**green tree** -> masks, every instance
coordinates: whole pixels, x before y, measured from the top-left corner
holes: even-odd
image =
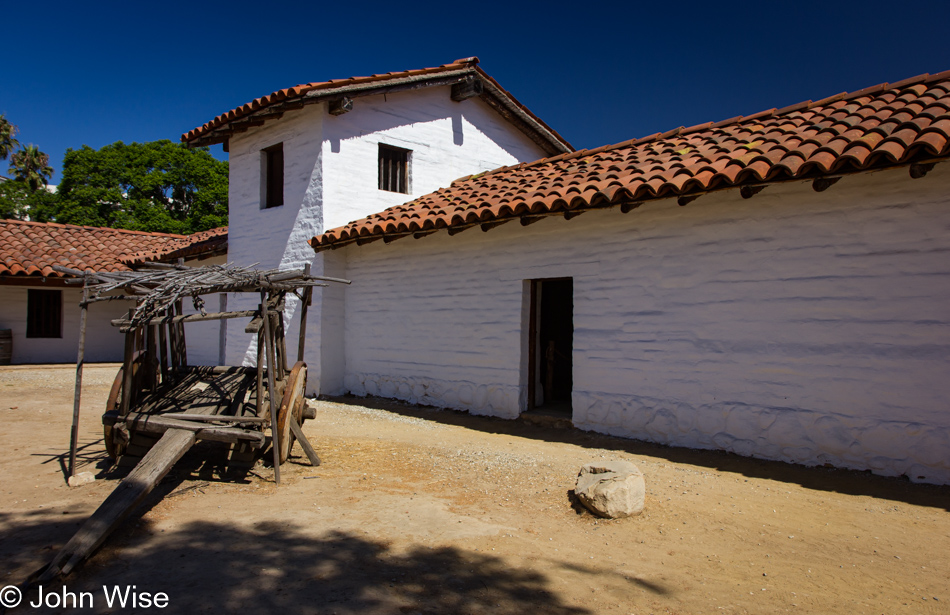
[[[5,160],[19,145],[15,137],[18,130],[16,126],[11,124],[5,117],[4,114],[0,114],[0,160]]]
[[[24,219],[28,217],[35,221],[44,221],[50,219],[55,211],[58,201],[57,195],[47,190],[40,190],[32,191],[25,182],[17,180],[0,181],[0,219]]]
[[[120,141],[97,150],[87,146],[66,152],[63,163],[62,179],[59,185],[57,207],[49,218],[62,223],[81,224],[157,232],[192,233],[227,224],[228,198],[228,163],[216,160],[206,148],[188,149],[185,145],[163,140],[154,142],[125,144]]]
[[[31,192],[35,192],[41,188],[46,186],[54,170],[49,165],[49,156],[39,150],[37,146],[31,144],[23,147],[12,155],[9,169],[15,179],[25,183]]]

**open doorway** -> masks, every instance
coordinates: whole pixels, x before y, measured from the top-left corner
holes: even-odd
[[[573,278],[532,280],[530,285],[529,364],[528,411],[536,411],[568,418],[572,417],[573,363]]]

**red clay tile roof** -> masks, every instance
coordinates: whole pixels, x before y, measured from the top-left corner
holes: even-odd
[[[310,241],[316,251],[385,237],[387,241],[412,234],[419,236],[442,228],[463,229],[481,223],[483,230],[518,217],[524,225],[539,216],[580,211],[591,208],[616,206],[631,207],[647,199],[680,196],[682,202],[705,191],[740,186],[744,196],[751,196],[759,185],[785,180],[816,178],[913,163],[911,174],[918,177],[933,159],[950,156],[950,70],[834,96],[817,102],[809,101],[781,109],[700,125],[590,150],[583,150],[463,178],[431,194],[328,231]]]
[[[233,109],[182,135],[181,141],[196,146],[226,142],[232,134],[260,124],[266,120],[280,118],[284,112],[299,108],[307,104],[348,97],[371,95],[386,89],[450,85],[475,77],[480,80],[484,89],[480,97],[552,155],[575,150],[569,143],[530,111],[477,66],[478,57],[458,59],[452,63],[435,67],[303,84],[274,92]]]
[[[8,220],[0,220],[0,275],[65,277],[52,269],[52,264],[77,269],[99,271],[129,271],[132,264],[187,256],[206,251],[220,251],[227,241],[227,226],[188,236],[174,234],[152,233],[106,228]]]

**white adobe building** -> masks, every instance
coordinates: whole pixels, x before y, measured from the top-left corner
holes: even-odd
[[[762,458],[861,469],[923,482],[950,484],[950,258],[950,72],[711,124],[497,170],[455,182],[451,187],[314,237],[314,249],[335,259],[338,272],[354,281],[344,292],[342,369],[345,390],[509,418],[539,407],[567,412],[579,428],[678,446],[719,449]]]
[[[312,385],[323,394],[370,394],[508,418],[541,409],[566,414],[579,428],[672,445],[725,450],[761,458],[862,469],[923,482],[950,484],[950,377],[950,259],[950,166],[950,74],[927,75],[830,98],[575,153],[554,132],[489,99],[497,86],[469,61],[431,70],[475,72],[453,84],[349,99],[349,80],[282,91],[222,116],[182,138],[196,145],[224,141],[231,150],[231,261],[291,268],[312,261],[303,241],[312,236],[315,272],[352,279],[352,285],[325,288],[308,325]],[[237,328],[228,332],[228,363],[247,353],[249,339]],[[403,194],[390,191],[393,163],[409,169]],[[283,160],[282,196],[271,193],[275,155]],[[406,86],[410,73],[395,73],[363,83]],[[482,95],[454,102],[480,88]]]
[[[238,264],[293,269],[311,263],[314,274],[342,277],[346,266],[333,255],[315,257],[307,241],[324,230],[388,208],[449,185],[455,178],[574,149],[478,67],[478,58],[466,58],[439,67],[308,84],[282,90],[239,107],[182,136],[182,140],[193,147],[224,142],[230,165],[228,261]],[[307,326],[308,387],[311,393],[343,393],[343,286],[334,285],[314,295]],[[253,363],[256,356],[252,340],[240,323],[229,321],[226,364]],[[255,301],[251,296],[229,295],[229,309],[249,309]],[[290,338],[296,337],[299,324],[292,318],[297,306],[289,301],[287,311]]]
[[[9,359],[12,364],[51,363],[74,363],[78,353],[81,286],[66,285],[69,276],[52,269],[54,265],[101,272],[128,271],[145,262],[175,262],[180,256],[188,266],[225,263],[227,248],[227,228],[213,229],[188,236],[107,228],[0,219],[0,350],[12,349]],[[122,316],[134,306],[133,302],[119,300],[92,305],[88,311],[84,358],[88,362],[115,362],[123,360],[124,336],[110,321]],[[224,339],[218,323],[186,323],[189,358],[194,364],[217,365],[223,359]],[[186,305],[186,312],[194,310]]]

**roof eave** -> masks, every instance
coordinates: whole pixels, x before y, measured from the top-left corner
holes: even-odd
[[[562,216],[566,219],[576,217],[588,211],[610,209],[618,207],[626,214],[647,201],[675,198],[680,205],[685,205],[703,195],[728,190],[739,190],[744,198],[750,198],[764,187],[779,184],[812,182],[816,191],[825,190],[818,182],[831,179],[833,183],[843,177],[909,167],[911,178],[915,179],[923,176],[936,164],[950,161],[950,154],[941,156],[921,156],[894,164],[830,172],[815,172],[790,178],[765,180],[760,182],[725,184],[715,188],[685,192],[671,192],[656,196],[644,195],[635,199],[623,199],[615,202],[607,201],[555,208],[537,212],[483,218],[473,221],[428,228],[375,232],[331,240],[325,234],[312,237],[308,242],[315,253],[340,249],[354,244],[363,245],[382,239],[387,243],[410,236],[417,239],[445,229],[452,235],[479,226],[485,232],[510,221],[519,220],[523,227],[545,217]],[[322,243],[320,237],[326,237]]]
[[[573,147],[562,137],[532,113],[476,65],[438,73],[395,78],[389,81],[349,85],[336,88],[316,89],[299,96],[268,105],[245,116],[215,128],[200,136],[190,139],[184,134],[181,140],[191,148],[225,143],[234,135],[262,125],[269,120],[281,118],[285,112],[297,110],[307,105],[321,103],[346,97],[353,98],[399,92],[431,87],[451,86],[461,82],[470,76],[476,76],[483,84],[483,90],[479,97],[538,145],[548,156],[575,151]]]

